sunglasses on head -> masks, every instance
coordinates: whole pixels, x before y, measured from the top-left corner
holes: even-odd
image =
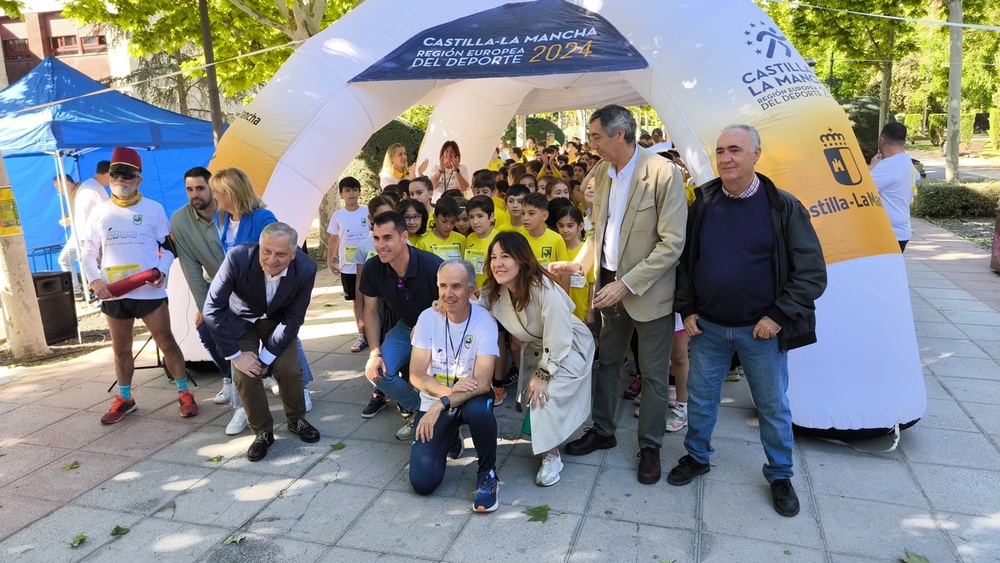
[[[114,179],[132,180],[136,178],[137,174],[130,171],[113,171],[109,172],[109,176]]]

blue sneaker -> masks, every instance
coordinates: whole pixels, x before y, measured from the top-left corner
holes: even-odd
[[[480,481],[473,505],[473,511],[482,513],[493,512],[498,508],[498,479],[493,469]]]

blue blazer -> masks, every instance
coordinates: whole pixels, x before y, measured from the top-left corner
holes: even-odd
[[[298,247],[285,275],[280,281],[271,303],[267,305],[264,272],[259,260],[259,244],[247,243],[232,248],[228,253],[210,287],[203,311],[204,319],[221,354],[225,357],[231,357],[239,352],[238,339],[253,329],[253,321],[264,316],[280,323],[263,343],[265,348],[276,357],[296,340],[298,331],[304,322],[306,311],[309,305],[317,271],[316,263]]]
[[[266,226],[277,221],[275,215],[270,211],[264,208],[260,208],[241,218],[234,240],[230,241],[224,240],[231,221],[231,217],[227,212],[224,217],[223,224],[220,229],[220,240],[222,241],[224,252],[228,252],[232,248],[238,245],[246,243],[258,243],[261,232]]]

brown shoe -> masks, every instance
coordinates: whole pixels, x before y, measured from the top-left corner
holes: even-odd
[[[660,480],[661,474],[660,452],[658,448],[651,447],[647,447],[641,449],[637,456],[639,460],[637,477],[639,482],[643,484],[655,484]]]

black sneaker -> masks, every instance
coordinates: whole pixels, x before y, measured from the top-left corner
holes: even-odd
[[[516,385],[518,381],[519,377],[519,372],[516,366],[511,366],[510,370],[507,373],[504,377],[502,385],[504,387],[508,387],[512,385]]]
[[[710,471],[710,464],[705,464],[698,462],[688,455],[684,455],[678,462],[678,465],[671,469],[667,477],[667,482],[672,485],[676,486],[680,486],[688,484],[697,476],[705,474]]]
[[[370,400],[365,408],[363,409],[361,414],[362,418],[369,419],[374,417],[379,412],[385,408],[387,403],[385,395],[380,391],[376,390],[372,395]]]
[[[786,478],[774,481],[770,485],[772,493],[773,505],[776,511],[782,516],[791,517],[797,515],[800,509],[799,501],[790,480]]]

